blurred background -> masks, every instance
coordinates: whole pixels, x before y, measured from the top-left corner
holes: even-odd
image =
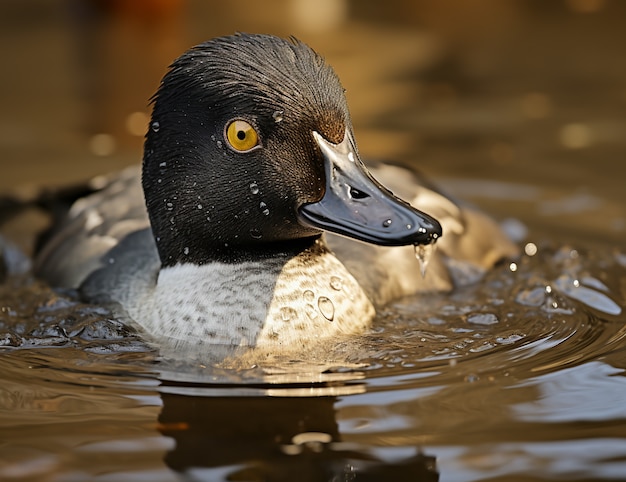
[[[365,158],[388,159],[416,166],[451,191],[478,204],[500,218],[514,216],[538,230],[568,239],[584,237],[597,241],[626,245],[626,3],[618,0],[312,0],[222,1],[192,0],[5,0],[0,3],[0,46],[2,62],[0,90],[0,193],[77,182],[139,161],[149,114],[149,100],[170,62],[188,47],[210,38],[239,31],[293,35],[308,43],[333,65],[346,88],[360,150]]]

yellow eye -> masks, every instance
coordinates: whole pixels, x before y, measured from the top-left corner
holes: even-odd
[[[259,144],[258,134],[251,124],[243,120],[234,120],[226,127],[226,137],[229,144],[236,150],[242,152],[250,150]]]

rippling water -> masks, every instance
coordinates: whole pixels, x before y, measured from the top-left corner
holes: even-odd
[[[318,359],[334,363],[321,369],[309,353],[300,360],[269,360],[247,365],[227,359],[214,364],[186,364],[162,358],[103,308],[83,305],[67,294],[59,294],[27,277],[10,279],[1,289],[0,339],[5,346],[0,353],[0,420],[2,436],[0,478],[14,480],[252,480],[502,480],[534,479],[619,480],[626,475],[626,315],[626,254],[616,249],[588,250],[540,245],[515,263],[498,267],[479,283],[453,293],[413,297],[396,302],[381,314],[371,334],[326,344]]]

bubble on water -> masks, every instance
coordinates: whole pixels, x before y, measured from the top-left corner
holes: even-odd
[[[157,132],[160,130],[160,123],[157,121],[155,121],[151,123],[151,130],[156,133]]]
[[[535,243],[529,242],[524,247],[524,251],[527,256],[533,256],[537,254],[538,250],[537,246]]]
[[[323,316],[329,321],[333,321],[335,309],[334,305],[330,299],[326,297],[322,296],[318,300],[318,307]]]
[[[257,183],[255,182],[251,182],[249,186],[250,192],[254,195],[258,194],[259,192],[259,188]]]
[[[464,377],[464,381],[469,383],[473,383],[479,381],[480,379],[480,378],[477,374],[471,373]]]
[[[491,313],[474,313],[476,314],[471,314],[467,316],[467,320],[469,323],[481,325],[491,325],[496,324],[500,321],[495,314]]]
[[[425,277],[427,268],[430,261],[436,249],[436,244],[430,244],[426,245],[414,245],[415,256],[418,261],[420,265],[420,269],[422,277]]]

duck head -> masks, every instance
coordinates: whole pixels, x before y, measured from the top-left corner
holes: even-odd
[[[153,113],[145,144],[142,181],[149,216],[162,263],[167,266],[185,262],[234,261],[251,256],[256,258],[278,252],[297,251],[310,244],[326,230],[366,242],[390,246],[433,243],[442,233],[438,221],[397,198],[373,179],[359,158],[343,88],[334,72],[319,56],[303,43],[269,36],[244,34],[214,39],[189,50],[172,64],[153,99]]]

